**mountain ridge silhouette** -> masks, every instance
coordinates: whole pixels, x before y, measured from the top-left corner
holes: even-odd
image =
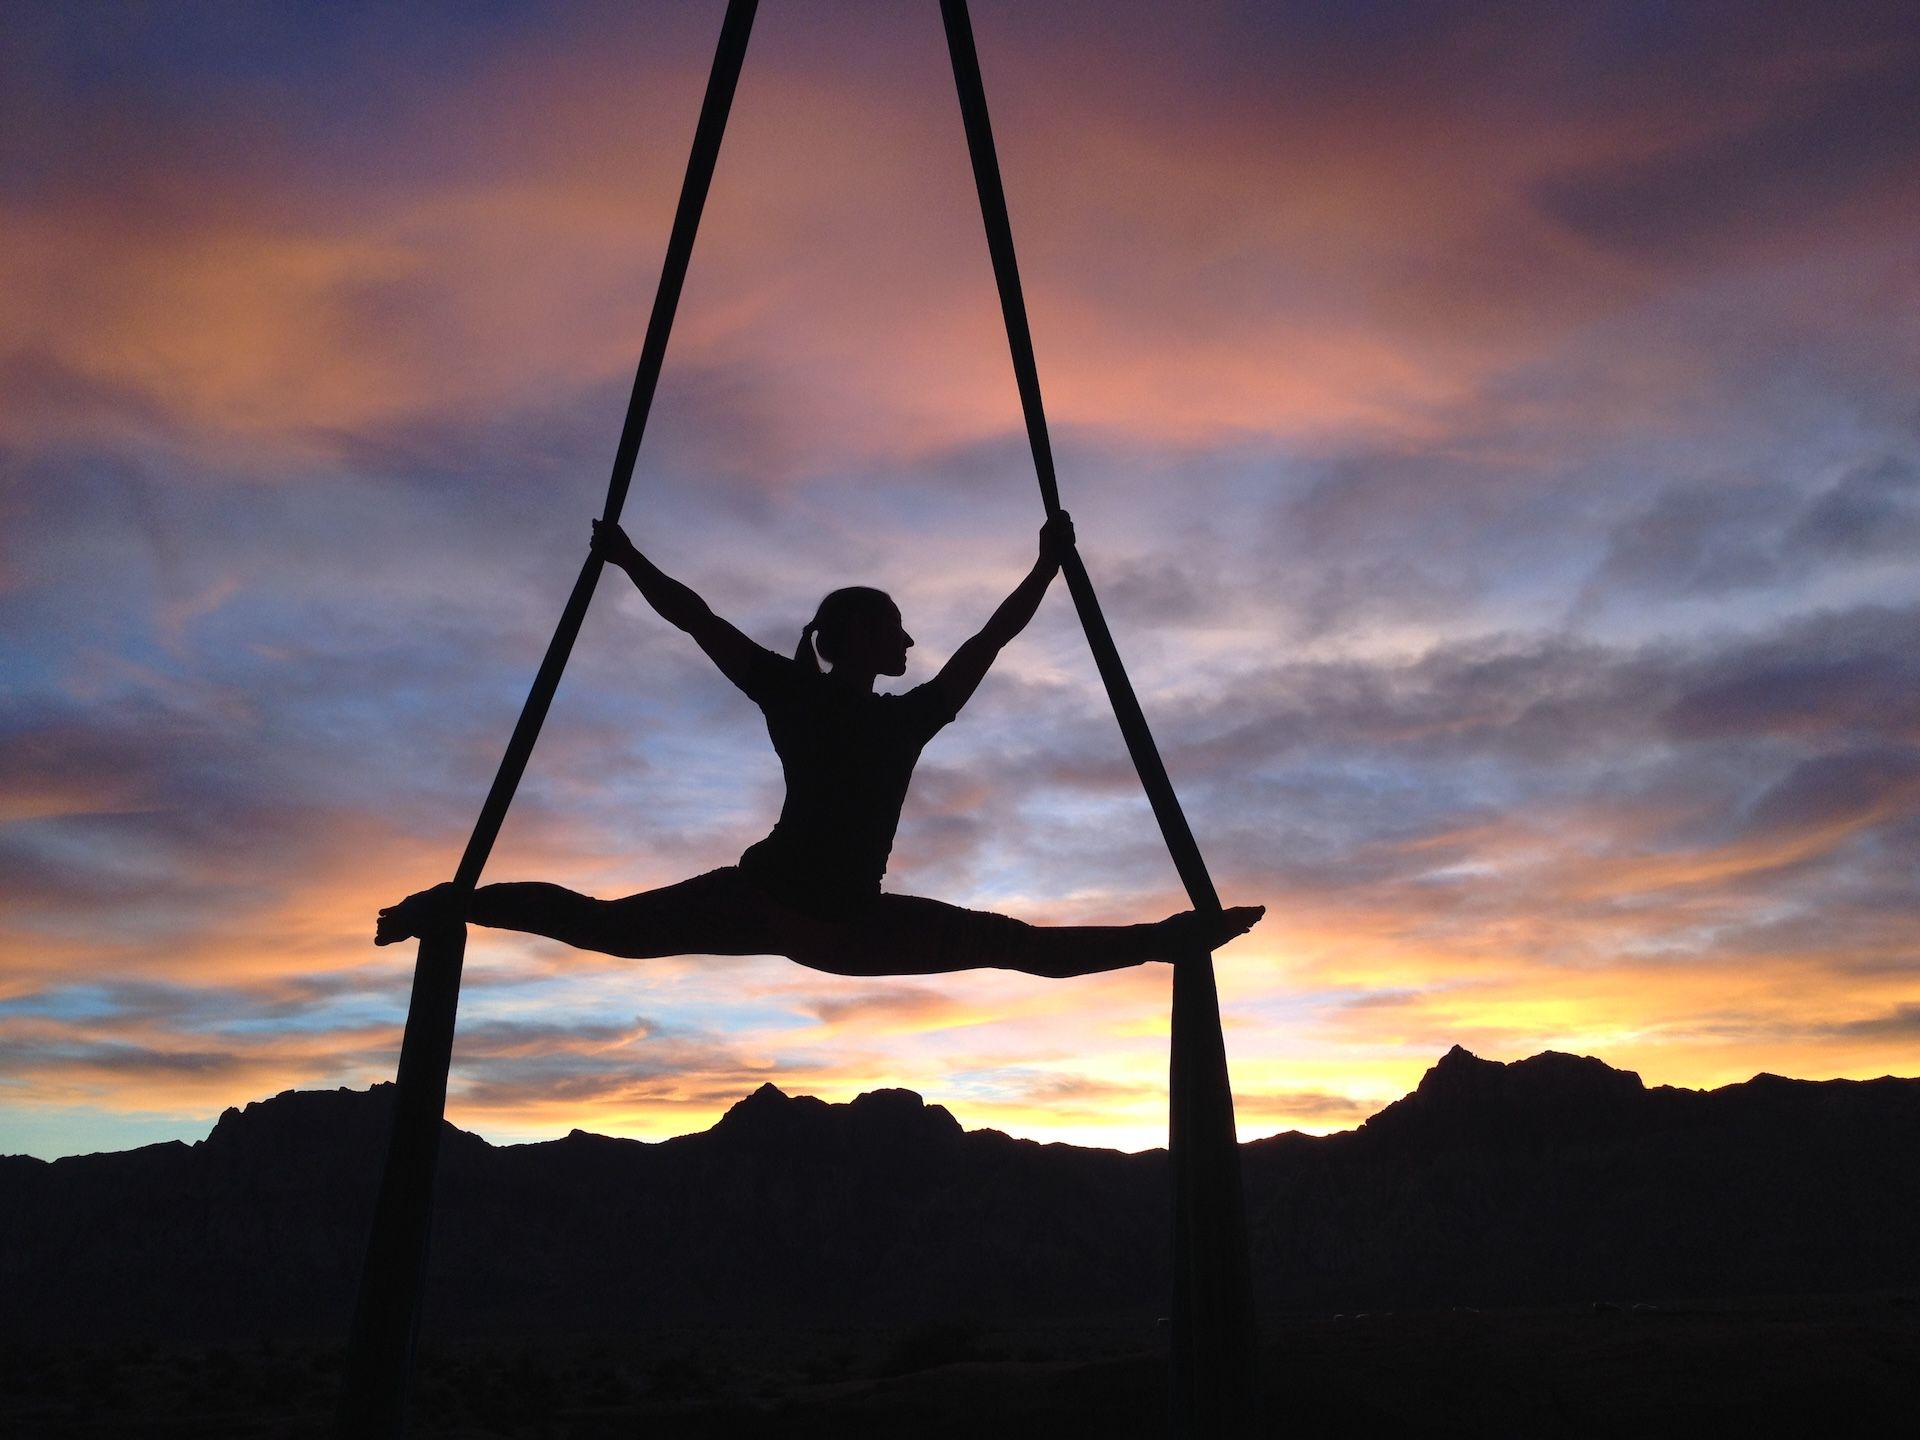
[[[1319,1137],[1290,1131],[1242,1144],[1257,1293],[1264,1307],[1297,1310],[1497,1304],[1899,1289],[1920,1283],[1920,1079],[1802,1081],[1767,1075],[1709,1092],[1645,1086],[1634,1072],[1554,1051],[1505,1064],[1453,1047],[1408,1094],[1352,1130]],[[589,1134],[505,1147],[445,1126],[427,1317],[439,1333],[589,1332],[741,1317],[811,1323],[1158,1311],[1168,1276],[1167,1156],[1034,1142],[962,1126],[945,1108],[897,1088],[834,1104],[766,1085],[736,1103],[708,1130],[652,1143]],[[0,1334],[344,1334],[384,1145],[392,1086],[364,1090],[292,1091],[223,1112],[206,1139],[54,1161],[0,1157]]]

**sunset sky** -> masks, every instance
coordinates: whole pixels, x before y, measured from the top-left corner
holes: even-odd
[[[1920,40],[1909,4],[977,4],[973,11],[1067,508],[1188,815],[1227,900],[1268,904],[1268,920],[1216,959],[1242,1136],[1347,1128],[1405,1092],[1452,1043],[1501,1061],[1566,1049],[1675,1085],[1920,1072]],[[599,513],[722,4],[9,5],[0,55],[0,1151],[52,1156],[204,1135],[222,1108],[287,1090],[391,1079],[414,955],[370,945],[374,909],[451,873]],[[928,677],[1026,569],[1041,518],[935,4],[763,3],[626,517],[638,543],[760,642],[787,651],[823,591],[857,581],[890,589],[918,641],[906,683]],[[894,981],[836,979],[771,957],[620,962],[480,929],[469,946],[449,1116],[497,1142],[589,1131],[657,1138],[703,1128],[760,1083],[834,1099],[908,1086],[975,1127],[1133,1149],[1164,1141],[1168,971],[1158,966],[1064,982],[1000,972]],[[888,885],[1047,922],[1153,919],[1184,904],[1062,588],[921,763]],[[781,779],[758,713],[614,574],[603,585],[488,873],[619,895],[730,863],[778,813]]]

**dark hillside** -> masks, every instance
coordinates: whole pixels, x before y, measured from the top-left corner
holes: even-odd
[[[1006,1319],[1159,1313],[1167,1287],[1166,1157],[1039,1144],[961,1128],[947,1111],[897,1089],[835,1105],[762,1087],[706,1132],[653,1144],[576,1133],[544,1144],[500,1147],[447,1127],[427,1323],[445,1336],[613,1332],[684,1323],[901,1323],[960,1315]],[[1453,1049],[1409,1095],[1352,1132],[1319,1138],[1287,1133],[1243,1146],[1258,1295],[1268,1309],[1296,1311],[1868,1291],[1920,1284],[1920,1080],[1802,1082],[1767,1076],[1709,1093],[1655,1088],[1598,1061],[1550,1053],[1505,1066]],[[362,1092],[291,1092],[226,1113],[205,1141],[54,1161],[0,1159],[0,1328],[17,1337],[344,1335],[381,1154],[391,1087]]]

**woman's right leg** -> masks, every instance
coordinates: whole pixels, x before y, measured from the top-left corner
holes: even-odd
[[[543,936],[585,950],[636,960],[686,954],[747,954],[784,953],[785,938],[773,924],[764,899],[731,866],[666,887],[606,901],[545,882],[508,882],[477,887],[466,916],[473,923]],[[434,899],[445,887],[436,887],[382,913],[378,938],[382,944],[411,937],[446,917],[434,915]]]

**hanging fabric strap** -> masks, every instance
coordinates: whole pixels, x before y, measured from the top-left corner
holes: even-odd
[[[413,1345],[426,1271],[433,1189],[465,943],[465,928],[421,939],[396,1081],[390,1142],[365,1260],[351,1337],[337,1433],[344,1440],[402,1436]],[[729,0],[613,466],[603,518],[617,523],[625,502],[757,8],[757,0]],[[603,563],[590,553],[572,589],[455,874],[458,893],[469,896],[478,881],[533,750],[595,590]]]
[[[1211,956],[1196,952],[1174,964],[1171,1034],[1169,1139],[1174,1181],[1174,1282],[1170,1409],[1171,1433],[1185,1438],[1239,1435],[1250,1427],[1255,1336],[1237,1139]],[[1049,517],[1061,509],[1031,337],[966,0],[942,0],[942,15],[996,283],[1041,495]],[[1196,910],[1217,914],[1221,903],[1158,752],[1079,555],[1069,551],[1061,566],[1115,716],[1178,873]]]

